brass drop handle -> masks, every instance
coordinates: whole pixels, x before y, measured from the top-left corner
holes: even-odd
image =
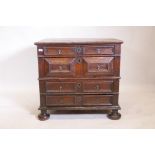
[[[101,53],[101,49],[97,49],[97,53],[100,54]]]
[[[60,93],[62,90],[62,86],[59,87]]]
[[[60,56],[62,52],[59,48],[58,53]]]
[[[100,70],[101,69],[99,64],[98,66],[97,64],[97,70]]]
[[[98,85],[96,85],[96,89],[99,90],[100,88],[100,86]]]
[[[63,69],[62,66],[59,66],[59,70],[61,71]]]

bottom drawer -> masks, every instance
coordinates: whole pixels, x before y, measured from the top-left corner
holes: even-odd
[[[113,105],[114,97],[116,95],[47,95],[46,98],[46,105],[49,106],[109,106]]]

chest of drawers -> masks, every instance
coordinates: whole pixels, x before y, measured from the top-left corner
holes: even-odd
[[[39,109],[42,112],[37,116],[41,120],[47,120],[50,115],[47,110],[103,110],[107,111],[108,118],[116,120],[120,118],[121,114],[117,111],[121,109],[118,103],[119,88],[120,70],[120,63],[121,47],[122,41],[115,39],[60,39],[52,40],[48,39],[34,43],[37,45],[37,50],[39,73],[40,101],[40,105]]]

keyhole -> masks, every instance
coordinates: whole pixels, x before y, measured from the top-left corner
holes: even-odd
[[[62,86],[59,87],[60,91],[62,91]]]
[[[81,86],[80,82],[79,84],[78,82],[77,87],[80,88]]]
[[[81,58],[78,58],[77,61],[77,63],[81,63],[82,62]]]

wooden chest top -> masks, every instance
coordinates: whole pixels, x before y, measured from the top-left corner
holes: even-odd
[[[123,43],[123,41],[121,40],[111,38],[107,39],[101,38],[68,38],[70,39],[66,38],[61,39],[63,38],[60,39],[58,38],[56,39],[46,39],[33,43],[36,45],[40,45],[47,44],[45,45],[52,44],[98,44],[113,43]]]

